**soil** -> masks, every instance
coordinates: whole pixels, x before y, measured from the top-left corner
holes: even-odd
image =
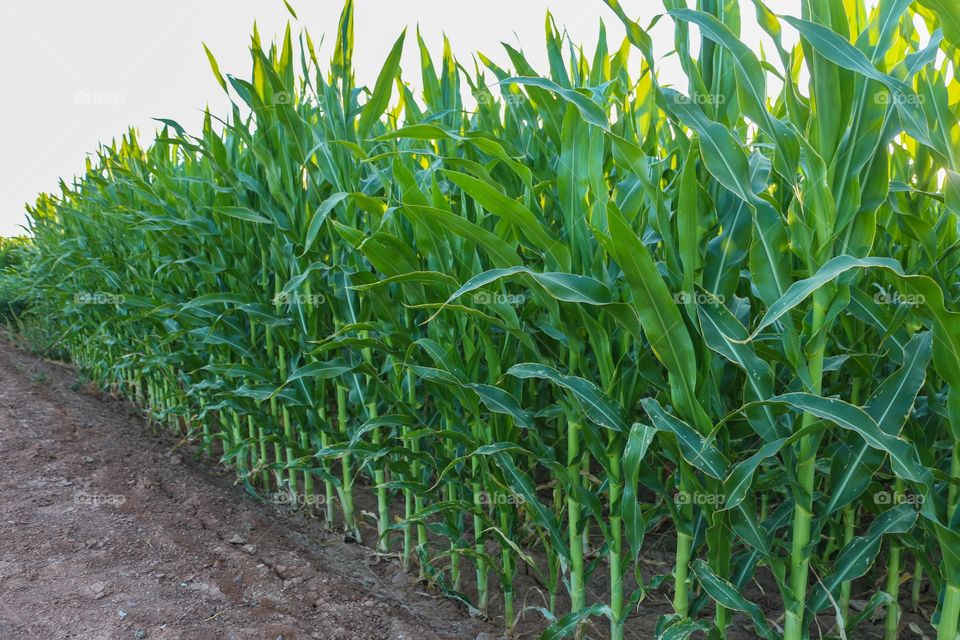
[[[77,640],[151,639],[178,640],[296,640],[405,640],[497,638],[496,626],[467,616],[465,608],[434,593],[400,570],[399,565],[324,529],[318,521],[285,514],[272,505],[256,502],[212,464],[195,462],[189,450],[168,434],[154,433],[134,406],[79,384],[74,367],[32,357],[0,337],[0,639]]]
[[[0,640],[112,640],[116,639],[219,640],[501,640],[504,626],[498,596],[492,597],[490,622],[468,616],[467,609],[402,570],[396,559],[379,555],[368,546],[376,537],[372,524],[364,535],[366,544],[354,544],[319,521],[255,499],[234,484],[232,473],[197,455],[192,444],[148,423],[139,409],[84,382],[74,366],[32,356],[0,335]],[[517,610],[524,611],[513,638],[535,638],[546,625],[535,608],[545,606],[543,585],[523,568],[515,586]],[[627,623],[627,639],[652,639],[657,618],[671,611],[669,588],[651,592],[637,605]],[[669,572],[672,564],[672,531],[649,531],[642,561],[645,577]],[[903,611],[901,638],[936,637],[929,621],[936,604],[935,595],[925,591],[920,612]],[[774,582],[761,572],[747,595],[761,606],[775,627],[783,623]],[[728,631],[728,640],[751,640],[757,636],[746,616],[736,614]],[[882,575],[854,584],[854,609],[878,588]],[[603,601],[606,567],[600,565],[587,586],[591,600]],[[858,640],[882,638],[882,618],[876,617],[853,632]],[[812,638],[828,637],[832,622],[829,612],[819,617]],[[587,624],[590,638],[607,638],[604,618],[595,618]],[[357,491],[358,510],[377,510],[370,492]],[[464,592],[474,591],[468,565],[462,572]],[[907,582],[900,602],[909,601]],[[558,609],[567,607],[561,594]]]

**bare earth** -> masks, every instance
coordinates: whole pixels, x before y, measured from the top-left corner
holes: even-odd
[[[254,501],[209,463],[197,463],[169,434],[155,434],[129,404],[76,385],[78,374],[72,367],[34,358],[0,337],[0,639],[58,640],[155,639],[176,640],[288,640],[312,638],[327,640],[409,640],[497,638],[496,628],[468,617],[460,606],[430,593],[389,559],[379,559],[365,546],[347,543],[317,522],[282,513],[272,506]]]

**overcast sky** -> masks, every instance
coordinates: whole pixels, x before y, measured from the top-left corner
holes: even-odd
[[[0,154],[0,236],[18,234],[25,219],[24,203],[33,202],[38,192],[56,190],[60,178],[69,179],[83,170],[86,155],[132,126],[148,136],[155,128],[154,117],[172,118],[196,132],[206,104],[216,113],[228,113],[228,101],[213,78],[200,43],[206,43],[218,59],[221,71],[246,78],[249,70],[248,35],[255,20],[265,41],[281,36],[286,22],[291,19],[281,0],[99,0],[76,2],[64,0],[0,0],[0,72],[5,88],[0,105],[4,152]],[[447,34],[456,55],[465,61],[478,49],[505,67],[509,64],[499,42],[519,43],[535,67],[545,73],[544,18],[548,8],[573,39],[591,49],[595,45],[599,21],[605,21],[611,48],[620,44],[625,32],[602,0],[356,0],[355,66],[358,82],[372,85],[392,43],[404,27],[418,25],[436,59],[440,56],[443,33]],[[320,61],[329,60],[342,0],[292,0],[302,25],[318,43],[324,35]],[[621,0],[628,13],[646,23],[663,7],[658,0]],[[750,3],[744,0],[743,40],[758,48],[762,39]],[[673,46],[671,21],[664,19],[653,32],[656,54],[663,57]],[[414,39],[409,38],[403,65],[405,78],[416,88],[420,77]],[[681,83],[675,58],[665,58],[659,71],[664,82]],[[767,0],[768,7],[779,13],[799,14],[800,0]],[[773,52],[764,34],[764,51]]]

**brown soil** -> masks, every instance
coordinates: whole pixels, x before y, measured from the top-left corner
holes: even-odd
[[[0,339],[0,639],[79,640],[133,639],[234,640],[320,639],[405,640],[496,638],[496,627],[468,617],[463,607],[428,592],[391,560],[379,559],[367,546],[348,544],[313,520],[282,514],[272,505],[257,503],[211,465],[198,463],[168,435],[154,433],[131,405],[77,385],[78,375],[74,368],[32,357]]]

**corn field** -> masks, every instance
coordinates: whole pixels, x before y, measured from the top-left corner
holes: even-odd
[[[266,46],[254,30],[248,79],[226,74],[207,50],[214,78],[234,104],[230,114],[206,113],[202,131],[192,134],[170,119],[148,144],[134,130],[98,150],[83,175],[30,207],[31,253],[19,276],[35,295],[31,321],[50,325],[81,370],[142,406],[152,418],[229,467],[253,496],[284,495],[352,538],[363,538],[475,614],[496,617],[510,634],[521,618],[537,620],[543,637],[631,637],[637,606],[659,594],[667,596],[655,638],[726,637],[736,622],[763,639],[861,638],[862,625],[875,624],[886,640],[908,636],[901,614],[929,597],[930,635],[957,640],[960,611],[960,252],[960,6],[952,0],[797,0],[796,17],[775,14],[760,0],[663,0],[662,14],[637,20],[615,0],[606,0],[605,17],[622,22],[628,39],[584,51],[546,17],[547,70],[535,70],[520,50],[505,44],[509,69],[479,53],[468,63],[429,50],[419,34],[400,34],[372,87],[359,85],[353,73],[353,3],[347,1],[336,30],[333,60],[322,65],[307,30]],[[660,56],[648,32],[657,21],[670,21],[687,87],[667,87],[653,72]],[[776,45],[769,58],[740,41],[741,17],[749,12]],[[419,92],[404,81],[399,63],[405,46],[419,51]],[[671,552],[667,568],[644,564],[654,533]],[[775,589],[776,611],[755,603],[760,579]],[[541,585],[535,598],[514,588],[524,575]],[[786,30],[800,35],[796,47],[783,44]],[[854,608],[851,595],[866,590],[868,601]]]

